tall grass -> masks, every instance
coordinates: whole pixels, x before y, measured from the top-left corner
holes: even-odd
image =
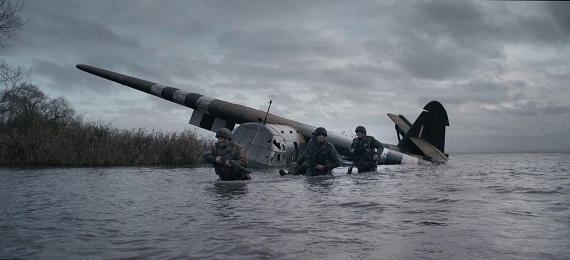
[[[186,165],[195,166],[201,164],[202,156],[211,146],[211,142],[199,138],[196,130],[189,130],[179,133],[167,133],[148,131],[143,128],[126,130],[117,129],[101,123],[91,122],[86,123],[75,120],[71,122],[44,122],[40,124],[14,127],[0,122],[0,165],[41,165],[64,166],[116,166],[139,165]]]

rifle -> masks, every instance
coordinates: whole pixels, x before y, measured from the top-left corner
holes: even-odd
[[[242,179],[247,180],[251,180],[251,176],[249,175],[251,172],[252,171],[242,166],[234,160],[229,159],[228,157],[224,156],[223,158],[222,156],[222,161],[226,162],[225,161],[227,160],[241,175]]]

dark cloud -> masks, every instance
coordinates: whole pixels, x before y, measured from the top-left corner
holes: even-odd
[[[544,3],[547,9],[552,13],[554,21],[559,27],[563,34],[568,37],[570,33],[570,3],[562,1],[550,1]]]
[[[548,143],[550,137],[569,127],[568,117],[570,93],[566,90],[570,72],[567,67],[569,20],[568,4],[560,2],[471,1],[267,1],[225,1],[215,0],[138,2],[105,0],[86,2],[55,0],[28,2],[25,12],[28,23],[19,34],[10,61],[33,70],[32,81],[52,96],[64,96],[80,113],[102,119],[120,127],[175,129],[185,129],[192,110],[84,73],[74,68],[77,63],[89,64],[171,86],[241,104],[265,111],[269,101],[273,99],[272,112],[302,122],[323,126],[330,130],[353,132],[355,125],[365,125],[371,134],[384,142],[396,143],[393,125],[385,113],[403,114],[413,122],[426,102],[438,100],[447,108],[451,123],[447,151],[494,151],[498,145],[526,151],[541,141]],[[564,141],[552,146],[554,150],[570,150],[570,145]],[[532,144],[519,143],[534,137]]]

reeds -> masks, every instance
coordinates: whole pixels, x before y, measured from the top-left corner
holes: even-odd
[[[148,131],[143,128],[126,130],[117,129],[101,123],[91,122],[84,123],[79,120],[73,120],[73,122],[45,122],[41,124],[22,126],[11,126],[0,122],[0,165],[40,165],[63,166],[117,166],[140,165],[184,165],[195,166],[201,164],[203,154],[209,149],[211,142],[200,139],[195,130],[187,130],[180,133],[167,133]]]

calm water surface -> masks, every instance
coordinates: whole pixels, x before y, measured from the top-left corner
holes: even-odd
[[[279,176],[276,170],[257,170],[251,175],[255,180],[244,182],[218,182],[212,168],[82,168],[0,169],[0,258],[45,259],[373,259],[570,259],[570,154],[453,154],[449,164],[436,166],[380,166],[377,173],[346,175],[346,167],[336,169],[332,177]]]

